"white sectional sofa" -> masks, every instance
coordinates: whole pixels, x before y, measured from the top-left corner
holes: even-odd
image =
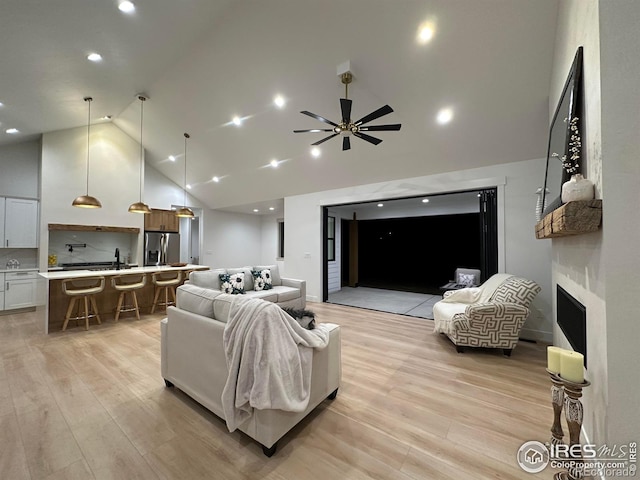
[[[161,321],[161,372],[167,387],[175,386],[221,418],[225,419],[222,401],[222,394],[229,373],[226,360],[223,337],[225,326],[229,318],[231,304],[236,296],[187,283],[177,289],[177,306],[167,308],[167,317]],[[325,324],[329,332],[329,341],[325,349],[313,349],[309,400],[307,408],[300,412],[267,409],[261,410],[256,409],[251,417],[237,428],[261,444],[265,455],[272,456],[277,448],[277,441],[324,400],[336,398],[341,376],[341,350],[340,327],[334,324]]]
[[[217,291],[221,291],[221,285],[220,274],[232,274],[244,273],[244,295],[263,299],[277,304],[283,307],[290,307],[300,309],[304,309],[306,305],[306,281],[289,278],[282,278],[279,273],[277,265],[260,265],[258,266],[246,266],[238,268],[222,268],[191,272],[189,279],[189,283],[196,286],[211,289]],[[254,280],[252,271],[261,271],[264,270],[269,270],[272,281],[272,289],[254,290]]]

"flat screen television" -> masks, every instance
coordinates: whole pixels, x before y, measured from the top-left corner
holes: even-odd
[[[576,53],[568,76],[563,89],[552,121],[550,126],[544,187],[541,205],[543,209],[541,218],[562,205],[561,192],[562,185],[571,178],[572,174],[582,173],[584,158],[582,146],[585,142],[584,136],[583,81],[583,48],[579,47]],[[578,154],[579,159],[573,162],[574,166],[570,173],[563,167],[563,157],[571,162],[570,144],[571,138],[571,124],[572,120],[582,138]]]

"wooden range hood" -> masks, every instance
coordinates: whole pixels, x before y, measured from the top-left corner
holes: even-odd
[[[55,224],[51,223],[47,225],[49,231],[73,231],[96,232],[107,232],[130,233],[140,234],[140,228],[136,227],[126,227],[110,226],[90,225],[64,224]]]

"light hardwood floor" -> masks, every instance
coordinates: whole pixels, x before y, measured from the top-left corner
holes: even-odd
[[[178,390],[166,388],[160,375],[160,314],[122,318],[118,324],[107,322],[86,332],[80,327],[46,336],[40,332],[33,313],[0,316],[0,478],[8,480],[31,479],[231,479],[303,480],[308,479],[523,479],[551,479],[553,473],[549,468],[535,476],[524,472],[517,466],[515,454],[525,440],[548,440],[552,415],[544,346],[521,342],[508,359],[496,351],[470,351],[460,355],[446,338],[432,333],[433,321],[329,304],[308,304],[321,320],[342,325],[342,385],[335,401],[326,401],[280,441],[277,454],[268,460],[258,445],[240,432],[228,433],[224,423]]]

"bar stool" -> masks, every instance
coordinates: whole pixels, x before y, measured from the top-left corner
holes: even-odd
[[[89,318],[95,317],[100,325],[101,321],[95,299],[95,294],[100,293],[104,290],[105,280],[104,276],[83,278],[68,279],[62,280],[62,289],[63,293],[71,297],[63,325],[62,331],[66,330],[68,323],[70,319],[77,321],[83,318],[85,319],[85,330],[89,330]],[[75,317],[70,318],[77,301],[82,298],[84,301],[84,315],[80,317],[80,305],[78,305],[78,310]],[[89,308],[89,300],[91,304],[91,311]]]
[[[172,304],[175,305],[176,298],[175,287],[180,284],[182,278],[182,274],[181,270],[176,272],[156,272],[152,274],[152,281],[155,286],[155,292],[153,304],[151,309],[151,313],[154,313],[156,306],[164,306],[165,308]],[[161,292],[164,291],[164,302],[157,303]],[[170,302],[169,303],[169,291],[174,301]]]
[[[115,318],[115,322],[118,322],[121,313],[126,312],[135,311],[136,317],[139,321],[140,319],[139,308],[137,299],[136,290],[143,288],[146,284],[146,274],[124,274],[111,277],[111,285],[115,290],[120,292],[116,309]],[[132,298],[133,305],[123,305],[128,292]]]

